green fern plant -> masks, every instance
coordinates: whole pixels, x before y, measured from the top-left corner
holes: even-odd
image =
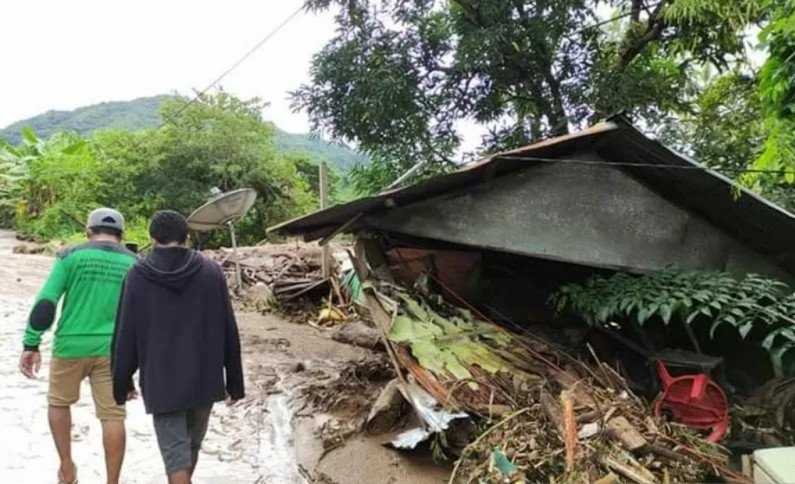
[[[676,320],[689,326],[697,319],[710,321],[709,335],[712,339],[720,325],[728,324],[736,328],[744,340],[754,330],[764,335],[761,344],[776,360],[795,347],[795,296],[791,288],[782,282],[754,274],[750,274],[739,280],[726,273],[718,272],[665,270],[657,273],[638,276],[619,272],[609,277],[595,276],[581,284],[564,285],[550,299],[558,313],[568,311],[581,317],[590,325],[606,325],[613,321],[627,321],[642,326],[654,317],[668,324]]]

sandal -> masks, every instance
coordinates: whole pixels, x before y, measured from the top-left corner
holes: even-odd
[[[58,484],[78,484],[77,473],[77,469],[76,465],[73,464],[74,471],[74,475],[75,475],[74,479],[70,481],[65,481],[67,480],[63,479],[61,471],[59,469],[57,476],[58,480]]]

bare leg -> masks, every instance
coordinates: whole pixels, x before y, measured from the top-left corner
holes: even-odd
[[[71,416],[70,407],[66,406],[62,407],[50,405],[48,411],[48,418],[51,431],[53,438],[60,460],[59,477],[69,483],[74,480],[76,471],[71,453]]]
[[[190,474],[188,470],[182,470],[171,474],[168,476],[168,480],[169,484],[190,484],[191,480]]]
[[[125,452],[126,438],[124,420],[102,420],[103,440],[105,455],[108,484],[118,484],[124,456]]]

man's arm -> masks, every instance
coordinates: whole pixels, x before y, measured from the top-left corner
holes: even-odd
[[[47,280],[37,296],[36,301],[31,311],[23,341],[24,351],[38,351],[42,334],[51,327],[54,321],[58,302],[66,290],[68,277],[67,262],[59,257],[55,262]]]
[[[134,310],[135,306],[132,302],[133,294],[128,273],[128,277],[124,282],[117,312],[115,325],[111,348],[111,361],[114,398],[117,404],[122,405],[127,401],[128,393],[134,388],[132,384],[132,376],[138,368],[138,362],[136,328],[136,320]]]
[[[223,272],[219,269],[219,275],[222,282],[221,287],[221,297],[226,310],[225,333],[225,342],[224,363],[226,374],[226,390],[232,400],[240,400],[245,396],[240,343],[238,328],[229,295],[227,284]]]

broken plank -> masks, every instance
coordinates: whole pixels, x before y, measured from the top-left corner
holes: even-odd
[[[624,416],[618,416],[608,421],[607,426],[607,430],[612,437],[617,440],[628,450],[634,452],[643,449],[648,443],[646,439],[640,433]]]
[[[656,479],[652,480],[645,476],[645,472],[635,468],[631,465],[620,462],[611,456],[602,456],[600,459],[603,465],[630,480],[638,484],[659,484]]]
[[[308,292],[318,287],[323,284],[328,282],[327,280],[323,279],[316,283],[308,286],[305,288],[295,293],[292,293],[282,299],[284,301],[288,301]],[[278,294],[283,296],[283,292]],[[274,295],[276,292],[274,289]]]

